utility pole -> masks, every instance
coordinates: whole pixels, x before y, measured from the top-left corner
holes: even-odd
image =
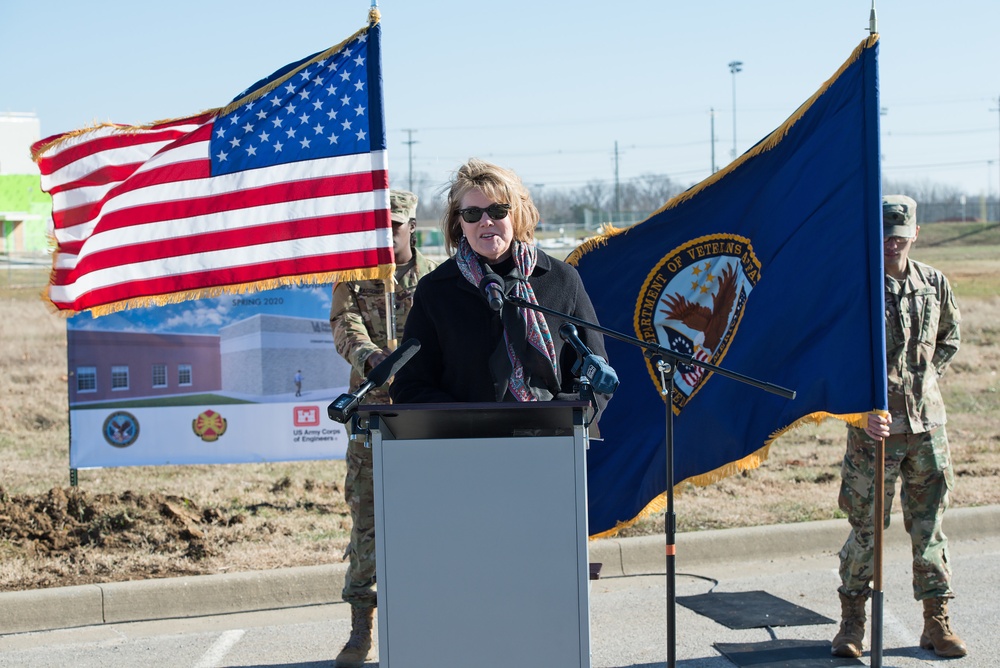
[[[619,170],[619,156],[618,143],[616,139],[614,146],[614,171],[615,193],[614,197],[615,211],[615,219],[617,220],[621,210],[620,205],[620,193]]]
[[[412,153],[412,145],[418,142],[412,138],[413,134],[417,130],[413,129],[405,129],[402,131],[408,133],[408,139],[409,140],[402,142],[408,146],[409,178],[408,176],[409,191],[413,193],[413,176]]]
[[[714,108],[710,108],[710,126],[711,148],[711,173],[713,174],[717,171],[716,167],[715,152],[715,119]]]

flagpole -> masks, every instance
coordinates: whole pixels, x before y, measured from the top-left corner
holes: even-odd
[[[876,440],[875,455],[874,522],[874,562],[872,604],[871,668],[881,668],[882,664],[883,632],[883,561],[884,503],[885,485],[884,480],[885,458],[885,442],[883,437]]]
[[[872,609],[871,668],[882,668],[884,603],[882,578],[883,574],[884,511],[885,438],[879,438],[876,443],[875,455],[874,524],[874,543]],[[878,33],[875,0],[872,0],[869,21],[869,31],[872,36]]]

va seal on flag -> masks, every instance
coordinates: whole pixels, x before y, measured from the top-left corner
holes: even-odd
[[[657,263],[645,280],[636,305],[634,324],[638,338],[665,347],[694,359],[716,365],[724,356],[738,328],[748,296],[759,279],[761,266],[748,239],[737,235],[717,234],[691,240],[672,250]],[[696,364],[678,363],[674,374],[675,392],[673,398],[673,410],[677,414],[712,374]],[[658,371],[651,360],[647,359],[647,366],[655,384],[662,393]]]
[[[112,446],[122,448],[130,446],[137,440],[139,433],[139,423],[133,415],[124,411],[116,411],[108,416],[103,424],[102,433],[107,443]]]
[[[192,427],[195,434],[205,442],[214,442],[224,434],[227,428],[227,421],[218,413],[209,409],[200,414],[197,418],[192,421]]]

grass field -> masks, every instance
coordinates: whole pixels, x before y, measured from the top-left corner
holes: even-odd
[[[343,496],[344,461],[332,461],[237,465],[136,467],[79,471],[79,487],[69,488],[65,321],[47,310],[39,296],[48,274],[44,269],[0,269],[0,449],[0,591],[189,574],[215,573],[340,562],[347,542],[351,520]],[[963,315],[963,345],[942,383],[949,409],[949,431],[958,481],[952,497],[955,507],[1000,503],[1000,254],[1000,225],[948,223],[924,226],[912,255],[943,270],[952,281]],[[829,421],[785,434],[773,444],[768,460],[760,467],[704,488],[680,484],[675,505],[679,531],[797,522],[839,517],[836,501],[845,434],[841,423]],[[622,533],[632,535],[664,532],[661,514],[644,519]]]

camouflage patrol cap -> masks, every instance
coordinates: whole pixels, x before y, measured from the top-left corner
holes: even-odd
[[[417,196],[410,192],[401,190],[390,190],[390,197],[391,220],[395,223],[405,223],[416,218]]]
[[[893,236],[909,238],[915,237],[917,224],[916,217],[916,202],[910,197],[903,195],[884,195],[883,200],[883,233],[885,238]]]

